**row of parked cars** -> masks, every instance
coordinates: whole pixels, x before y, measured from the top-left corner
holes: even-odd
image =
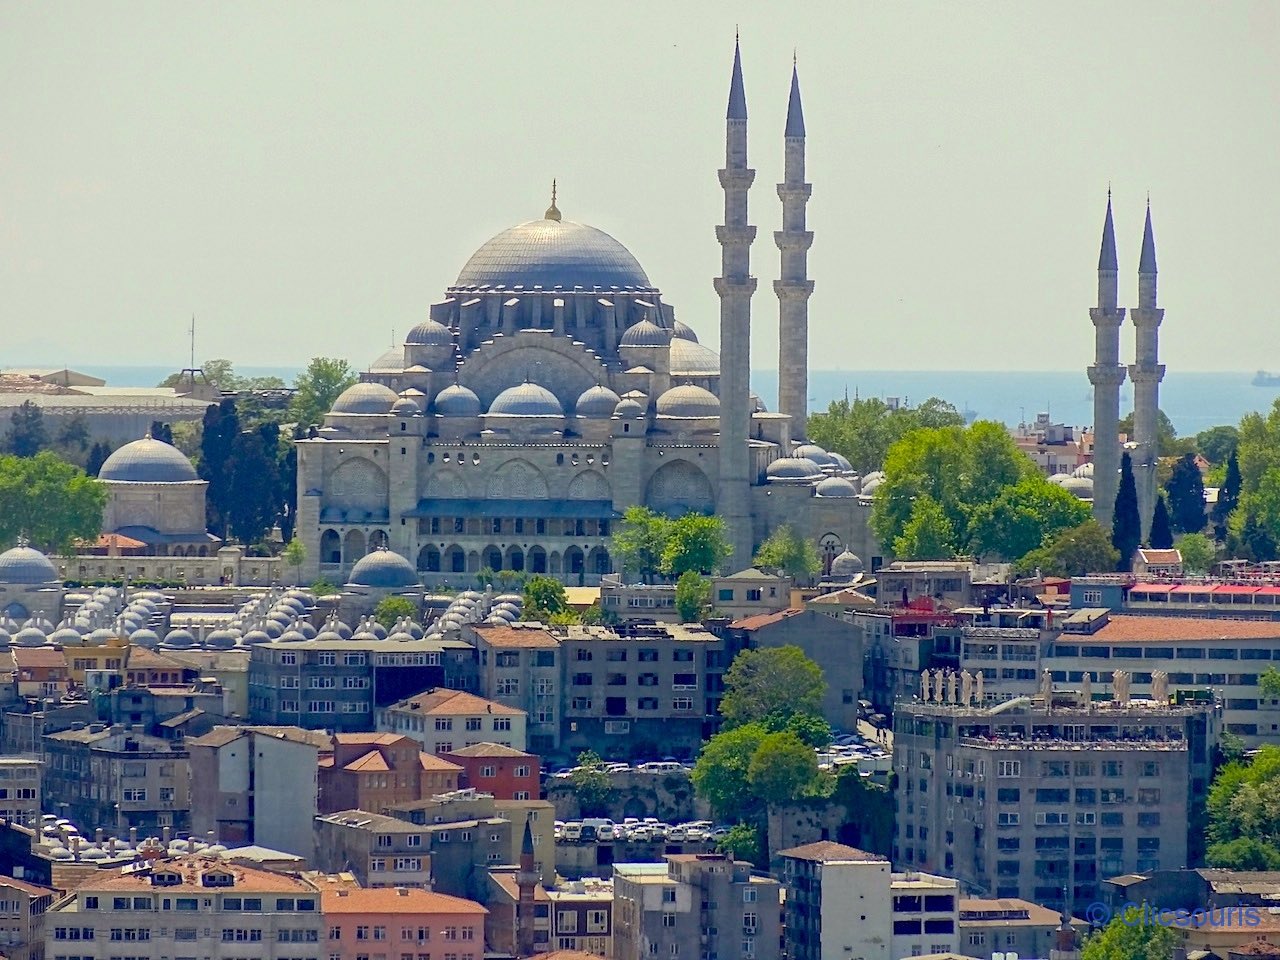
[[[673,825],[662,822],[652,817],[640,818],[628,817],[618,824],[608,818],[585,818],[580,821],[554,821],[554,835],[557,842],[575,843],[650,842],[717,842],[730,831],[727,826],[717,826],[711,821],[694,821]]]
[[[604,764],[605,770],[610,773],[623,773],[630,772],[651,773],[655,774],[687,772],[692,770],[694,765],[692,761],[680,761],[671,756],[660,760],[644,762],[634,765],[623,762],[608,762]],[[576,767],[561,767],[549,775],[552,778],[567,778],[582,768]]]
[[[857,734],[840,734],[835,737],[829,746],[817,750],[817,757],[820,769],[833,771],[845,766],[856,765],[861,775],[868,778],[888,775],[892,764],[891,754],[883,745]]]

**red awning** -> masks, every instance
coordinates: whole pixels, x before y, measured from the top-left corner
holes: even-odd
[[[1264,586],[1257,588],[1256,595],[1276,596],[1280,596],[1280,586]]]
[[[1175,588],[1172,584],[1141,583],[1137,584],[1131,588],[1131,593],[1135,592],[1154,593],[1167,593]]]
[[[1234,596],[1247,595],[1251,595],[1257,592],[1259,588],[1254,586],[1238,585],[1219,585],[1214,587],[1212,591],[1214,595],[1230,595]]]
[[[1184,584],[1172,588],[1171,593],[1184,595],[1191,594],[1203,594],[1207,595],[1212,592],[1213,588],[1211,585],[1194,585]]]

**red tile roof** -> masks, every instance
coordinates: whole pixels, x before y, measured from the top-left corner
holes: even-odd
[[[526,716],[525,712],[498,702],[488,700],[464,691],[436,688],[407,699],[397,704],[391,709],[402,710],[416,710],[426,714],[455,716],[460,715],[479,715],[490,714],[506,716]]]
[[[447,756],[470,758],[532,758],[534,755],[504,745],[493,743],[479,743],[452,751]]]
[[[1193,617],[1112,615],[1104,626],[1091,635],[1064,635],[1060,642],[1103,643],[1280,639],[1280,621]]]
[[[46,647],[12,647],[11,651],[16,665],[20,668],[27,667],[66,667],[66,661],[63,650]]]
[[[754,615],[731,623],[730,627],[751,631],[759,629],[782,621],[805,612],[803,608],[789,608],[778,612]]]
[[[503,626],[484,624],[469,627],[492,647],[513,648],[545,648],[554,649],[559,647],[561,641],[545,627],[507,625]]]
[[[835,861],[876,862],[888,862],[888,858],[882,855],[868,852],[832,841],[820,841],[779,851],[778,856],[822,862]]]
[[[461,772],[464,768],[449,761],[428,753],[423,752],[419,754],[419,762],[423,770],[429,772]]]
[[[322,892],[322,910],[325,915],[349,913],[362,914],[393,914],[422,915],[439,914],[484,916],[488,911],[480,904],[470,900],[415,888],[362,888],[356,889],[341,887],[336,889],[327,889]]]
[[[210,871],[232,874],[235,891],[318,894],[311,885],[297,878],[285,874],[228,863],[220,859],[196,856],[155,860],[151,872],[127,874],[118,872],[100,871],[105,876],[100,879],[96,875],[80,884],[80,890],[93,891],[153,891],[152,875],[162,870],[177,873],[182,879],[182,884],[166,887],[165,891],[183,889],[206,890],[201,881],[201,874]]]
[[[356,760],[345,765],[343,769],[353,772],[386,772],[392,769],[382,754],[376,750],[372,750]]]

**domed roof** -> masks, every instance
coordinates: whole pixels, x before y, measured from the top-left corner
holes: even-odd
[[[700,376],[718,376],[720,372],[720,359],[716,352],[694,340],[674,337],[670,345],[670,370],[673,375]]]
[[[827,477],[817,484],[816,492],[819,496],[831,498],[851,498],[858,496],[858,491],[851,481],[842,477]]]
[[[851,579],[864,571],[865,567],[861,559],[850,551],[846,550],[832,560],[830,575],[833,579]]]
[[[699,342],[696,334],[693,329],[681,321],[677,320],[673,322],[672,335],[673,339],[678,339],[691,342],[695,344]]]
[[[808,459],[796,457],[782,457],[771,462],[766,469],[766,475],[769,480],[814,480],[822,477],[821,471],[817,464]]]
[[[1052,475],[1048,478],[1048,482],[1062,487],[1066,482],[1072,478],[1071,474],[1063,473],[1057,473]]]
[[[704,388],[691,385],[681,385],[667,390],[658,397],[656,406],[658,416],[699,418],[704,417],[718,417],[720,412],[720,403],[716,396]]]
[[[411,563],[399,554],[387,549],[383,548],[367,554],[354,565],[349,578],[349,583],[376,588],[399,588],[417,585],[418,579],[416,571]]]
[[[853,472],[853,467],[849,460],[842,455],[834,451],[829,451],[830,455],[840,469],[847,472]]]
[[[1092,478],[1071,476],[1060,484],[1064,489],[1080,499],[1091,500],[1094,494],[1094,482]]]
[[[598,385],[590,388],[581,394],[576,401],[574,410],[575,414],[582,417],[607,418],[612,416],[621,399],[613,390],[603,385]]]
[[[867,495],[871,494],[885,481],[885,474],[881,471],[873,471],[865,476],[862,481],[862,494]]]
[[[482,408],[481,403],[477,395],[467,387],[455,383],[441,390],[434,400],[435,411],[438,415],[447,416],[471,417],[480,415]]]
[[[488,410],[488,415],[533,416],[563,416],[563,410],[559,401],[553,393],[540,385],[528,381],[503,390],[493,401]]]
[[[393,404],[391,412],[396,415],[401,416],[416,416],[422,413],[420,406],[411,398],[402,396]]]
[[[57,569],[47,557],[35,549],[25,546],[17,546],[0,554],[0,583],[17,584],[42,584],[60,579]]]
[[[665,346],[671,341],[671,332],[646,318],[632,325],[625,330],[619,342],[619,346],[642,347],[660,347]]]
[[[1072,475],[1076,477],[1087,478],[1091,479],[1094,475],[1094,463],[1090,461],[1076,468]]]
[[[386,415],[398,399],[398,395],[388,387],[380,383],[366,382],[359,382],[350,387],[341,394],[334,403],[331,413],[340,414]]]
[[[199,478],[190,460],[175,447],[162,441],[147,436],[141,439],[125,444],[110,455],[100,468],[98,477],[103,480],[142,483],[162,483],[195,481]]]
[[[651,289],[650,281],[639,263],[621,243],[602,231],[587,225],[564,220],[543,219],[526,222],[503,231],[484,243],[465,264],[456,281],[457,286],[491,285],[505,290],[522,284],[527,289],[539,284],[545,288],[602,287],[636,287]]]
[[[793,456],[811,460],[820,466],[837,466],[836,462],[826,450],[814,444],[805,444],[800,446],[794,451]]]
[[[642,417],[644,413],[644,408],[636,400],[629,398],[624,398],[614,407],[613,416],[626,419]]]
[[[372,362],[369,368],[371,372],[402,372],[406,367],[404,350],[402,346],[393,346]]]
[[[446,326],[431,318],[411,328],[405,340],[406,345],[431,346],[445,346],[452,347],[453,343],[452,331]]]

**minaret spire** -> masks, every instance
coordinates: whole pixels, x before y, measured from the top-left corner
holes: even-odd
[[[553,178],[551,196],[551,204],[544,214],[544,219],[556,221],[561,221],[561,213],[557,206],[557,181]]]
[[[1125,368],[1119,360],[1119,330],[1126,312],[1118,306],[1118,274],[1111,195],[1109,189],[1098,266],[1098,285],[1097,306],[1089,310],[1095,329],[1095,362],[1086,370],[1093,389],[1094,416],[1093,421],[1094,442],[1093,515],[1105,529],[1110,530],[1119,481],[1120,447],[1118,436],[1120,387],[1125,378]]]
[[[730,569],[735,570],[751,562],[754,544],[749,501],[750,474],[749,443],[751,410],[750,397],[750,366],[751,300],[757,283],[750,270],[750,248],[757,230],[748,223],[748,194],[756,172],[747,166],[747,109],[741,66],[740,45],[736,37],[726,119],[726,161],[718,176],[724,193],[724,223],[716,231],[722,250],[722,270],[714,284],[721,303],[720,320],[721,375],[720,384],[719,490],[715,511],[725,522],[731,550]]]
[[[1134,385],[1134,440],[1138,447],[1133,460],[1143,541],[1149,535],[1156,499],[1156,470],[1159,456],[1158,443],[1159,387],[1166,369],[1158,360],[1158,335],[1164,312],[1157,304],[1157,268],[1149,197],[1138,269],[1138,306],[1129,312],[1135,329],[1135,361],[1129,370],[1129,376]]]
[[[781,260],[779,279],[773,285],[779,301],[779,412],[790,416],[791,438],[798,439],[807,436],[808,392],[808,301],[814,286],[807,276],[807,254],[814,236],[806,228],[806,207],[811,194],[811,185],[805,181],[805,131],[797,66],[793,62],[793,67],[784,137],[784,181],[777,185],[777,193],[782,205],[782,229],[774,234]]]

